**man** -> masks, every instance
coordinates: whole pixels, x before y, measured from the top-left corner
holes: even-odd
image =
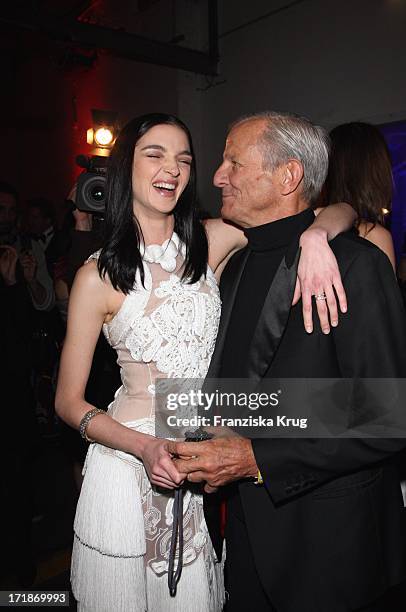
[[[226,536],[227,546],[226,581],[229,611],[326,612],[395,609],[377,601],[391,586],[404,580],[406,563],[401,494],[397,472],[392,462],[395,453],[406,445],[403,439],[249,439],[232,437],[197,443],[170,443],[170,451],[178,455],[177,468],[192,482],[206,481],[206,491],[228,484]],[[317,326],[311,335],[303,331],[300,306],[291,306],[295,274],[294,262],[300,233],[309,226],[314,216],[308,206],[317,199],[325,178],[328,162],[328,138],[323,130],[304,119],[275,113],[265,113],[242,119],[233,126],[227,138],[223,161],[213,181],[222,191],[222,216],[244,228],[249,246],[232,257],[223,273],[221,285],[223,309],[218,338],[208,377],[247,378],[258,381],[268,378],[327,378],[406,377],[405,323],[400,297],[389,261],[378,249],[353,234],[341,235],[330,243],[338,261],[350,309],[328,335]],[[315,298],[325,307],[325,296],[320,291]]]
[[[36,198],[27,202],[26,213],[26,223],[27,229],[33,240],[41,249],[44,252],[48,270],[51,277],[53,277],[53,265],[58,254],[58,249],[54,224],[54,209],[51,202],[44,198]]]
[[[29,291],[34,308],[38,311],[48,311],[52,309],[55,302],[52,278],[48,272],[43,248],[36,242],[20,234],[18,226],[18,196],[15,188],[5,182],[0,182],[0,244],[9,247],[8,251],[14,257],[16,250],[21,268],[23,278]]]

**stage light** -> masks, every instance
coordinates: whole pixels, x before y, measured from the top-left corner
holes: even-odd
[[[114,143],[116,137],[117,127],[116,123],[117,113],[110,111],[105,111],[96,109],[92,109],[92,113],[93,127],[87,130],[87,143],[94,146],[99,149],[111,149]],[[101,156],[107,154],[104,152],[100,151]]]
[[[382,208],[382,213],[385,217],[388,213],[389,214],[390,211],[388,209],[384,208]]]
[[[114,135],[111,129],[110,129],[106,127],[100,127],[95,131],[94,136],[94,140],[97,145],[102,146],[107,146],[111,145],[114,139]]]

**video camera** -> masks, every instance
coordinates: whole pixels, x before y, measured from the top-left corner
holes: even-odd
[[[77,181],[76,198],[75,204],[78,209],[82,211],[94,214],[103,215],[105,208],[105,197],[106,175],[108,158],[96,155],[91,157],[83,155],[76,156],[76,164],[82,168],[84,168],[84,172],[80,174]]]

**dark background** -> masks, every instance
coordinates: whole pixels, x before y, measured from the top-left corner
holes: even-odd
[[[209,8],[216,12],[216,2],[205,0],[66,0],[55,2],[49,0],[25,1],[4,2],[0,11],[0,72],[2,79],[0,105],[3,145],[0,150],[2,178],[16,185],[24,197],[46,196],[57,203],[66,196],[77,173],[74,158],[79,153],[91,152],[86,140],[86,129],[91,126],[91,108],[117,110],[121,125],[137,114],[159,110],[177,114],[190,126],[194,138],[198,164],[201,202],[205,209],[218,211],[219,196],[211,184],[213,172],[220,159],[227,125],[241,114],[266,109],[293,111],[305,115],[328,128],[347,121],[360,120],[380,124],[406,120],[406,36],[406,0],[254,0],[224,0],[218,3],[218,23],[208,19]],[[162,44],[155,48],[130,34],[141,36]],[[187,49],[200,50],[199,58],[181,54]],[[404,212],[397,222],[406,227]],[[213,61],[218,43],[219,62]]]

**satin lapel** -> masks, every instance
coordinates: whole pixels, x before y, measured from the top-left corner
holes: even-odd
[[[225,339],[239,284],[249,253],[247,248],[234,256],[222,274],[227,274],[226,280],[221,287],[222,310],[216,344],[208,372],[206,378],[214,378],[218,377],[220,369]]]
[[[258,381],[264,377],[274,357],[287,323],[292,303],[296,280],[299,256],[298,250],[290,266],[286,262],[287,257],[283,258],[269,289],[258,321],[250,348],[247,363],[247,377]]]

